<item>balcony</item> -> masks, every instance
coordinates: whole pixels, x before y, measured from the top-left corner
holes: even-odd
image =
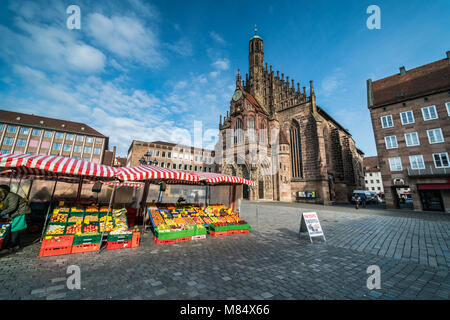
[[[412,169],[411,167],[407,167],[408,176],[411,177],[419,177],[434,176],[432,177],[441,176],[450,176],[450,168],[436,168],[432,165],[426,165],[424,169]]]

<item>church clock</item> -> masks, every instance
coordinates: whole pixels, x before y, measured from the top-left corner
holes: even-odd
[[[240,90],[236,90],[232,98],[234,101],[238,101],[241,97],[242,96],[242,92]]]

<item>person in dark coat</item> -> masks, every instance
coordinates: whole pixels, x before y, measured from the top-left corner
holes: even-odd
[[[0,185],[0,201],[2,205],[0,209],[0,217],[13,219],[12,220],[10,231],[9,243],[7,245],[11,250],[15,251],[20,248],[20,231],[26,229],[27,225],[25,215],[30,214],[31,210],[27,203],[23,198],[16,194],[11,192],[9,186],[5,185]]]

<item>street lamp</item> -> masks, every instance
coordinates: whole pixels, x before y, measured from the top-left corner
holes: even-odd
[[[142,158],[139,161],[141,165],[158,165],[158,161],[156,160],[150,160],[150,158],[152,155],[151,153],[147,152],[146,152]]]

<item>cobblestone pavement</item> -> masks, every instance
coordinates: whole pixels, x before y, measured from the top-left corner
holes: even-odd
[[[38,258],[39,244],[24,248],[21,252],[0,258],[0,299],[226,299],[446,299],[450,299],[450,275],[449,230],[450,220],[444,215],[425,216],[417,214],[413,217],[400,213],[378,212],[374,210],[356,210],[349,208],[297,205],[278,203],[258,203],[242,202],[241,215],[254,227],[250,234],[205,239],[175,244],[156,245],[149,234],[145,235],[140,247],[120,250],[106,250],[100,253],[90,253]],[[310,243],[309,239],[298,237],[300,213],[312,209],[318,213],[327,239],[326,243]],[[368,276],[366,270],[369,265],[378,265],[381,269],[381,290],[367,290],[366,283]],[[81,270],[81,290],[68,290],[66,284],[68,265],[78,265]]]

